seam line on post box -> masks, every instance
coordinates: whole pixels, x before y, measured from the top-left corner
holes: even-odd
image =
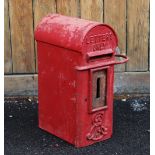
[[[108,63],[103,62],[105,63],[95,64],[83,66],[76,66],[76,69],[80,71],[87,70],[93,68],[95,68],[104,66],[111,65],[115,64],[115,61],[112,61]]]
[[[36,40],[36,41],[46,44],[51,45],[57,47],[63,48],[68,50],[68,49],[72,51],[77,53],[82,54],[82,50],[81,49],[77,50],[71,49],[73,48],[68,48],[63,46],[57,45],[51,43],[38,40]]]

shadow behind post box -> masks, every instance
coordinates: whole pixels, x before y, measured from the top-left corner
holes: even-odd
[[[107,25],[81,19],[68,17],[56,14],[52,14],[43,18],[41,22],[38,25],[35,31],[35,38],[37,42],[38,60],[38,83],[39,90],[38,94],[39,98],[39,127],[61,138],[78,147],[82,147],[110,138],[112,134],[113,124],[113,94],[114,72],[114,65],[126,62],[128,60],[127,57],[120,55],[116,55],[115,50],[118,45],[117,37],[113,29]],[[115,56],[126,58],[120,62],[116,61]]]

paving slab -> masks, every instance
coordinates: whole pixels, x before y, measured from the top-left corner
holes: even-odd
[[[5,138],[4,143],[4,147],[5,155],[90,155],[149,155],[150,153],[150,100],[149,96],[141,96],[137,97],[133,97],[114,99],[114,122],[113,127],[114,131],[111,139],[101,142],[92,145],[84,148],[76,148],[72,145],[38,128],[38,104],[37,98],[33,97],[26,98],[20,97],[6,97],[5,99],[4,110],[5,114],[4,119],[5,122],[4,127],[4,134]]]

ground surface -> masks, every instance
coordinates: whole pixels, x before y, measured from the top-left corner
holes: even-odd
[[[37,99],[25,98],[5,98],[5,155],[81,155],[103,155],[149,155],[149,139],[150,133],[149,126],[150,128],[149,119],[149,97],[133,97],[135,98],[121,99],[115,99],[114,104],[114,132],[112,138],[103,142],[100,142],[90,146],[83,148],[78,149],[74,147],[66,142],[38,128],[37,103]]]

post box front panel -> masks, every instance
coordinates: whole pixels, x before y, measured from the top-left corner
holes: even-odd
[[[85,52],[83,56],[83,67],[87,70],[79,71],[77,75],[79,80],[78,84],[79,88],[77,88],[77,94],[80,94],[80,96],[77,100],[77,114],[78,112],[77,120],[77,124],[78,128],[77,133],[77,146],[85,146],[110,138],[112,134],[113,113],[113,89],[114,69],[114,65],[110,62],[114,62],[114,52],[117,45],[117,38],[115,32],[110,28],[106,26],[100,25],[93,28],[89,31],[85,37],[83,44],[83,52]],[[102,63],[102,66],[98,66],[98,65]],[[111,65],[106,65],[109,63]]]
[[[80,102],[78,102],[77,107],[77,111],[78,115],[77,120],[78,127],[77,134],[78,140],[76,145],[79,147],[88,145],[110,138],[112,134],[112,127],[113,119],[112,121],[113,113],[113,79],[114,67],[113,65],[111,66],[106,66],[88,70],[84,72],[79,72],[78,76],[79,78],[77,90],[77,94],[80,94],[79,98],[76,99]],[[97,80],[100,79],[100,82]]]

